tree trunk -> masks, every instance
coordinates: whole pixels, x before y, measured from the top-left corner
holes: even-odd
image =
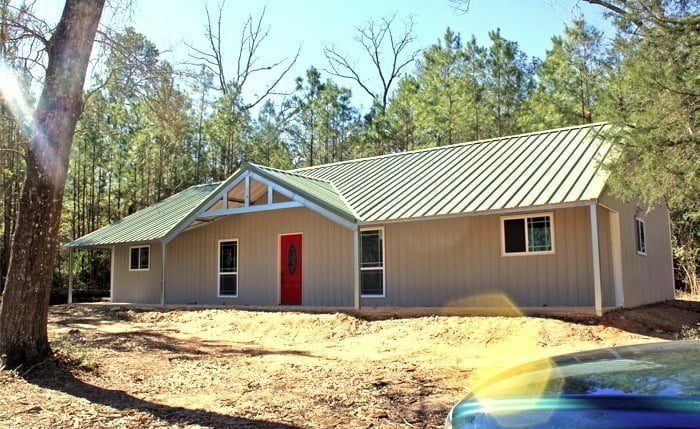
[[[27,153],[26,175],[20,198],[19,210],[13,240],[5,291],[0,309],[0,360],[8,369],[39,362],[51,353],[47,333],[47,320],[52,271],[52,265],[55,260],[57,237],[68,164],[76,123],[82,111],[84,81],[95,34],[106,0],[66,0],[62,16],[47,46],[48,63],[43,90],[35,112],[30,144]]]

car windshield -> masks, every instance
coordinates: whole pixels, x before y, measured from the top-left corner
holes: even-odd
[[[617,349],[608,349],[573,357],[563,357],[540,361],[512,369],[476,389],[475,394],[479,399],[497,399],[502,397],[531,396],[533,392],[540,392],[540,396],[565,395],[597,395],[634,396],[647,395],[670,396],[700,396],[700,347],[697,342],[681,343],[674,344],[668,343],[664,344],[628,347]]]

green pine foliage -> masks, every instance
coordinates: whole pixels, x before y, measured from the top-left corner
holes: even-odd
[[[86,104],[75,135],[61,228],[62,242],[90,232],[195,184],[223,180],[246,161],[286,169],[571,125],[602,121],[614,123],[622,157],[611,167],[610,188],[624,198],[638,200],[642,206],[665,204],[671,209],[678,278],[698,292],[698,259],[700,255],[700,148],[697,131],[698,120],[700,20],[697,3],[680,0],[611,0],[610,18],[619,28],[614,42],[605,39],[600,31],[581,19],[572,20],[560,35],[554,36],[544,58],[529,58],[515,42],[506,38],[496,28],[483,43],[449,28],[436,42],[426,47],[412,66],[403,70],[386,106],[378,101],[361,111],[341,77],[330,78],[312,65],[297,79],[294,91],[252,102],[245,97],[238,77],[227,83],[203,64],[195,67],[169,64],[151,41],[131,28],[113,36],[112,49],[95,69],[92,81],[100,83],[86,91]],[[11,117],[4,109],[0,113],[3,197],[0,272],[5,270],[22,168],[23,139]],[[106,258],[85,253],[77,256],[81,283],[98,283],[107,271]],[[65,282],[65,260],[60,260],[56,284]],[[2,48],[9,65],[16,53],[9,44]]]

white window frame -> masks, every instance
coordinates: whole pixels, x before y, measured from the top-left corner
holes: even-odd
[[[500,226],[501,242],[501,254],[503,257],[518,256],[529,256],[550,255],[555,254],[555,227],[554,212],[541,212],[539,213],[531,213],[506,216],[501,216]],[[542,217],[547,216],[550,218],[551,245],[551,250],[547,251],[529,251],[529,237],[527,219],[529,218]],[[524,219],[525,227],[525,252],[506,252],[505,239],[505,220]]]
[[[217,280],[216,284],[217,290],[216,290],[218,298],[238,298],[239,294],[239,277],[240,255],[240,244],[238,238],[233,238],[229,239],[221,239],[217,241]],[[221,242],[236,242],[236,271],[232,272],[221,272],[221,257],[220,253],[221,249]],[[227,275],[236,274],[236,295],[222,295],[220,292],[220,283],[221,275]]]
[[[383,289],[381,295],[369,295],[361,294],[361,298],[385,298],[387,293],[386,274],[386,253],[385,249],[386,239],[385,230],[383,226],[379,227],[370,227],[360,228],[360,244],[359,248],[360,254],[360,271],[382,271],[382,283]],[[381,268],[375,267],[362,267],[362,261],[361,257],[362,247],[362,232],[367,232],[369,231],[381,231],[382,243],[382,264]],[[360,282],[360,289],[362,292],[362,285]]]
[[[151,253],[151,246],[149,245],[139,245],[135,246],[130,246],[129,248],[129,252],[128,256],[129,258],[128,262],[129,266],[129,271],[133,272],[142,271],[149,271],[150,269]],[[140,249],[143,248],[148,248],[148,268],[135,268],[135,269],[131,267],[131,255],[132,249]],[[139,266],[140,264],[140,250],[139,252]]]
[[[635,223],[635,246],[637,255],[643,256],[647,256],[648,246],[646,223],[641,217],[636,216],[634,217]],[[644,234],[643,235],[643,243],[640,242],[640,225],[643,230]],[[640,250],[639,247],[640,244],[643,244],[643,249],[645,250]]]

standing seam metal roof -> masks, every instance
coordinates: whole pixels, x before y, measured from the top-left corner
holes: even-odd
[[[597,199],[603,190],[608,174],[600,167],[613,155],[612,144],[604,135],[610,126],[604,123],[597,123],[385,155],[286,171],[249,163],[245,164],[224,182],[194,186],[72,242],[68,246],[80,247],[160,240],[172,233],[219,194],[222,189],[246,171],[255,173],[352,222],[377,222],[474,212],[484,212],[569,203]]]
[[[146,242],[160,240],[175,228],[191,214],[194,208],[200,205],[212,195],[220,185],[220,183],[212,183],[210,184],[198,185],[190,187],[159,202],[147,207],[77,239],[66,245],[70,247],[85,247],[126,243]]]
[[[610,154],[611,144],[602,134],[609,126],[604,123],[584,125],[399,153],[298,169],[292,172],[330,181],[362,222],[373,222],[496,210],[519,209],[532,206],[559,204],[596,199],[602,191],[607,175],[600,167]]]

